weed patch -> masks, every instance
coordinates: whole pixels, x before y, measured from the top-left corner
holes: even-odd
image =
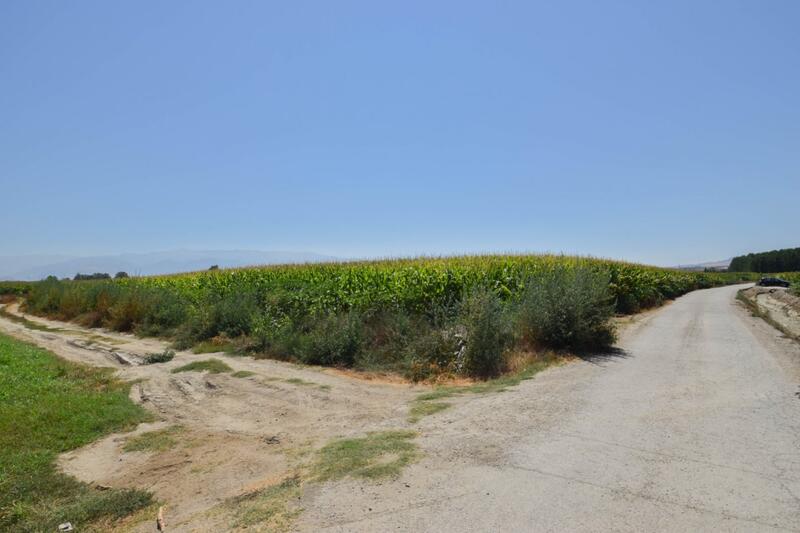
[[[302,491],[300,477],[291,477],[278,484],[247,494],[234,498],[227,503],[226,507],[232,512],[233,520],[231,525],[235,528],[248,528],[257,527],[256,531],[267,531],[274,532],[285,531],[289,529],[292,521],[302,510],[292,503],[301,497]]]
[[[174,369],[173,368],[172,373],[176,373],[192,371],[196,371],[200,372],[205,371],[214,374],[232,372],[232,368],[224,362],[215,358],[193,362]]]
[[[302,378],[289,378],[282,381],[287,383],[299,386],[312,387],[316,387],[320,389],[326,391],[331,389],[330,385],[323,385],[313,382],[301,379]]]
[[[232,377],[241,378],[246,378],[254,375],[257,373],[250,371],[243,370],[241,371],[237,371],[232,374],[231,373]]]
[[[148,452],[166,451],[174,447],[178,444],[177,436],[184,430],[181,426],[172,426],[167,428],[143,433],[128,439],[122,449],[126,452],[133,452],[137,451]]]
[[[174,350],[167,349],[162,352],[151,353],[147,354],[144,358],[144,364],[155,364],[159,363],[168,362],[174,358],[175,354]]]
[[[366,437],[342,439],[331,442],[318,451],[316,463],[312,466],[312,477],[318,481],[335,480],[350,476],[371,479],[398,476],[402,468],[414,461],[418,454],[416,445],[412,440],[417,434],[412,431],[387,431],[369,433]]]
[[[452,406],[452,404],[443,402],[419,401],[413,404],[410,410],[408,420],[411,423],[416,423],[424,417],[435,414],[447,409]]]

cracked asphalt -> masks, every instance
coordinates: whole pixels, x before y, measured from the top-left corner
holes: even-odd
[[[800,346],[749,314],[734,300],[740,285],[693,292],[648,315],[625,331],[618,352],[550,369],[507,393],[459,398],[451,409],[422,420],[418,441],[425,456],[396,480],[379,484],[357,481],[317,486],[306,493],[298,528],[308,531],[638,531],[800,531]]]

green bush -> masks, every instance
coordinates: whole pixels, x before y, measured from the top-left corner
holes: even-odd
[[[318,316],[313,318],[307,332],[301,335],[296,356],[305,363],[313,364],[343,366],[353,366],[357,356],[362,348],[363,338],[363,323],[360,315],[354,312]]]
[[[148,313],[148,303],[142,290],[134,290],[122,293],[118,296],[116,302],[109,308],[109,316],[107,320],[107,325],[112,329],[119,331],[133,331],[137,325],[143,322]]]
[[[530,345],[548,348],[581,350],[602,348],[611,345],[615,339],[614,330],[610,320],[614,312],[614,304],[609,289],[608,275],[585,267],[572,269],[556,268],[546,274],[530,280],[517,305],[517,317],[518,331],[523,342]]]
[[[406,373],[411,380],[418,381],[425,380],[441,374],[451,374],[457,371],[457,358],[464,345],[464,334],[451,327],[446,329],[428,328],[420,332],[408,345],[405,351]]]
[[[189,347],[198,342],[222,335],[232,338],[250,334],[254,319],[260,313],[258,303],[255,295],[249,292],[242,293],[235,292],[222,296],[212,296],[192,306],[184,307],[185,319],[177,331],[177,336],[176,346],[181,349]]]
[[[459,371],[468,375],[487,378],[496,376],[503,371],[505,362],[504,353],[513,341],[503,303],[498,295],[486,288],[477,288],[467,295],[462,303],[459,315],[459,322],[466,332],[466,341],[460,354],[459,367]]]
[[[140,322],[136,327],[137,333],[150,336],[169,335],[173,333],[183,324],[187,321],[189,304],[182,297],[170,293],[162,289],[149,289],[142,295],[146,301],[145,310]]]
[[[284,314],[271,315],[266,313],[254,316],[251,323],[251,340],[250,349],[255,352],[265,354],[282,359],[290,359],[298,352],[299,346],[298,329],[290,317]]]
[[[168,362],[172,360],[175,356],[175,352],[171,349],[167,349],[162,352],[148,353],[144,358],[144,364],[155,364],[159,363]]]
[[[252,319],[259,311],[258,301],[254,294],[249,292],[241,293],[236,292],[228,294],[212,304],[211,308],[209,330],[206,334],[206,339],[220,334],[224,334],[231,338],[249,334],[251,329]]]

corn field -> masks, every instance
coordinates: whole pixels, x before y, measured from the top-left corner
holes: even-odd
[[[292,307],[312,312],[375,308],[385,306],[398,307],[411,311],[424,312],[434,305],[458,300],[464,292],[475,286],[488,286],[504,299],[510,298],[524,290],[525,284],[554,269],[585,267],[608,274],[612,294],[619,312],[625,313],[648,307],[698,288],[705,288],[753,278],[749,274],[705,273],[683,272],[615,261],[565,256],[472,256],[345,263],[334,263],[246,268],[118,280],[113,283],[125,288],[141,287],[163,289],[179,294],[193,302],[201,302],[209,296],[222,297],[231,293],[253,293],[265,302],[271,300],[270,296],[279,294],[288,299]]]
[[[686,272],[593,258],[546,255],[488,255],[258,267],[109,280],[75,281],[48,280],[30,285],[25,306],[31,312],[118,330],[171,338],[179,349],[216,339],[232,339],[246,352],[316,364],[399,369],[418,380],[443,372],[495,375],[503,369],[503,354],[511,347],[534,351],[540,348],[575,350],[606,347],[614,340],[612,313],[633,313],[693,290],[752,279],[752,274],[702,273]]]

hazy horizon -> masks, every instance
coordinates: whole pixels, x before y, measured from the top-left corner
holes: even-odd
[[[38,280],[53,275],[60,278],[73,276],[78,273],[86,274],[98,272],[113,274],[122,270],[132,276],[164,274],[204,270],[215,264],[222,268],[232,268],[280,264],[330,262],[345,262],[367,260],[403,259],[421,256],[406,255],[351,257],[318,254],[312,251],[244,250],[199,250],[177,249],[137,253],[86,255],[53,254],[9,255],[0,255],[0,280],[16,280],[25,281]],[[679,267],[727,262],[730,258],[690,263],[658,265],[664,267]],[[559,254],[555,252],[516,251],[497,251],[493,252],[473,252],[479,254],[503,253],[508,254]],[[429,257],[443,257],[468,254],[420,254]],[[625,259],[603,256],[590,256],[608,259]]]

